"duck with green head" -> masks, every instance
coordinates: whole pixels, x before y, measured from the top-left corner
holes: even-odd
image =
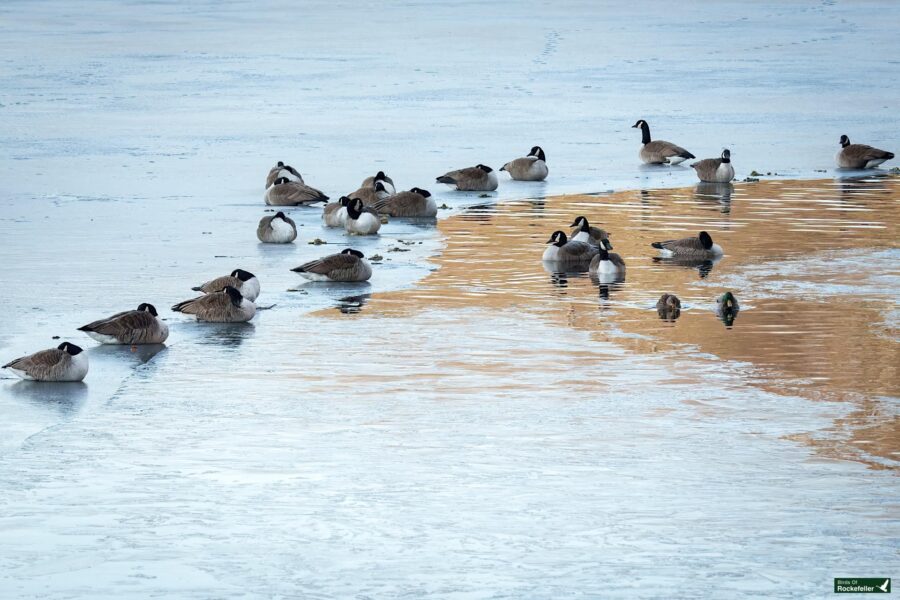
[[[729,291],[726,292],[717,299],[717,303],[716,314],[727,326],[731,326],[740,309],[739,303],[733,293]]]

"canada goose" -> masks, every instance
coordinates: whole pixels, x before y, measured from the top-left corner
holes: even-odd
[[[376,181],[381,181],[383,184],[386,191],[392,195],[396,193],[396,189],[393,180],[382,171],[379,171],[375,176],[371,176],[364,179],[360,187],[362,188],[369,187],[373,187]]]
[[[498,185],[498,179],[496,173],[489,167],[482,164],[479,164],[474,167],[466,168],[449,172],[437,178],[436,182],[455,185],[457,190],[464,191],[493,191],[497,189]]]
[[[219,277],[192,288],[193,291],[200,291],[207,294],[221,291],[225,286],[232,286],[239,290],[245,298],[251,301],[255,301],[259,295],[260,291],[260,285],[256,276],[242,269],[236,269],[228,276]]]
[[[403,191],[375,203],[371,206],[379,213],[386,214],[392,217],[435,217],[437,213],[437,206],[430,192],[421,188],[415,187],[408,191]]]
[[[613,247],[609,239],[603,239],[599,246],[601,253],[606,250],[608,257],[608,261],[617,268],[620,272],[624,273],[625,269],[625,263],[623,258],[619,254],[615,253],[609,252]]]
[[[546,162],[545,154],[541,147],[535,146],[531,150],[527,156],[515,159],[505,164],[500,170],[508,172],[512,180],[535,181],[543,181],[547,176],[549,171]]]
[[[894,153],[885,151],[863,144],[851,144],[847,135],[842,135],[840,139],[840,144],[842,148],[837,154],[836,159],[838,167],[842,168],[863,169],[874,168],[886,161],[894,158]]]
[[[601,278],[621,278],[624,276],[626,269],[624,261],[618,254],[610,254],[606,248],[601,247],[598,252],[591,260],[589,267],[589,272],[596,275]]]
[[[303,183],[291,181],[285,177],[280,177],[266,190],[264,198],[266,205],[275,206],[290,206],[307,205],[319,202],[326,202],[329,198],[318,190],[308,186]]]
[[[731,182],[734,178],[735,172],[730,157],[730,150],[724,149],[720,158],[714,159],[704,159],[690,165],[695,170],[698,177],[702,182],[720,183],[726,183]]]
[[[383,181],[376,181],[368,186],[364,186],[349,194],[350,199],[359,198],[365,206],[370,206],[383,199],[391,197]]]
[[[737,315],[740,309],[737,299],[729,290],[717,299],[716,315],[728,326],[731,326]]]
[[[598,248],[584,242],[576,241],[569,241],[565,233],[561,231],[555,231],[546,243],[550,244],[544,252],[542,260],[548,261],[585,262],[589,261],[599,252]]]
[[[722,256],[724,253],[720,245],[714,243],[710,235],[706,231],[701,231],[697,237],[692,237],[675,240],[670,240],[659,242],[653,242],[651,246],[661,251],[661,255],[665,257],[675,257],[702,260],[710,259]]]
[[[649,126],[645,120],[639,120],[631,127],[636,128],[641,128],[642,132],[642,146],[639,155],[643,162],[649,164],[666,164],[675,165],[679,164],[685,160],[696,158],[693,154],[681,147],[666,141],[661,140],[651,141]]]
[[[291,270],[312,281],[353,282],[360,282],[367,281],[372,275],[371,265],[366,261],[362,252],[348,248],[337,254],[333,254],[320,259],[313,260]]]
[[[295,182],[303,183],[303,179],[299,172],[289,165],[285,165],[282,161],[278,161],[277,165],[269,170],[266,181],[266,188],[269,188],[278,178],[283,177]]]
[[[578,216],[570,226],[575,228],[571,233],[572,240],[584,242],[599,246],[603,240],[608,240],[609,236],[605,230],[591,226],[585,216]],[[611,244],[608,249],[612,249]]]
[[[656,304],[657,311],[660,318],[667,321],[674,321],[680,316],[681,304],[680,299],[673,294],[663,293]]]
[[[336,202],[328,203],[323,208],[323,213],[322,218],[326,227],[344,227],[347,215],[346,208],[351,199],[347,196],[343,196]]]
[[[371,210],[367,210],[362,201],[357,198],[352,198],[347,207],[347,218],[345,222],[345,230],[353,235],[372,235],[377,234],[380,228],[381,222],[377,214]]]
[[[69,342],[63,342],[56,348],[39,351],[33,354],[15,359],[2,367],[9,370],[22,379],[51,382],[75,382],[84,380],[89,368],[89,361],[86,353],[79,347]]]
[[[104,344],[161,344],[167,339],[169,332],[168,326],[158,318],[158,313],[153,305],[146,303],[141,303],[136,310],[124,311],[107,318],[98,320],[77,329],[83,331],[93,339]]]
[[[256,306],[252,301],[244,297],[238,289],[229,285],[218,291],[178,303],[172,307],[172,311],[195,315],[199,321],[217,322],[245,322],[252,319],[256,311]]]
[[[296,225],[294,221],[286,216],[284,213],[280,211],[273,216],[267,216],[262,218],[258,225],[257,232],[257,236],[260,241],[264,243],[291,243],[296,239],[297,235]]]

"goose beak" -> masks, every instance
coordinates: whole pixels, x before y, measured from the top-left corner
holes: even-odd
[[[555,241],[552,237],[544,243],[549,244],[556,242]]]

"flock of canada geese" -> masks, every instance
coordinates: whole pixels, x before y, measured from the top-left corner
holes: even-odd
[[[364,180],[358,190],[333,202],[320,191],[307,185],[298,171],[280,161],[269,172],[266,179],[265,204],[278,207],[306,206],[325,201],[322,217],[325,227],[344,228],[349,235],[375,235],[387,218],[435,218],[438,209],[429,191],[416,187],[397,193],[393,180],[382,171]],[[254,317],[261,285],[255,275],[239,268],[226,276],[218,277],[191,289],[202,294],[174,305],[171,309],[210,322],[246,322]],[[588,264],[588,270],[602,280],[615,280],[625,275],[625,261],[613,252],[607,231],[592,226],[583,215],[572,222],[573,232],[555,231],[548,241],[542,260],[567,266]],[[163,344],[170,331],[153,305],[143,302],[135,310],[125,311],[78,328],[101,344]],[[82,381],[90,365],[83,349],[68,341],[55,348],[44,350],[14,360],[2,366],[23,379],[56,382]],[[291,269],[311,281],[360,282],[369,280],[373,269],[362,253],[350,248]],[[686,260],[706,261],[720,258],[725,251],[703,230],[697,236],[652,243],[662,256]],[[642,129],[640,157],[644,163],[675,165],[696,157],[681,146],[662,140],[652,140],[648,123],[640,119],[632,127]],[[435,180],[462,191],[495,191],[499,184],[496,171],[480,163],[473,167],[450,171]],[[851,144],[847,135],[842,135],[836,161],[839,168],[871,169],[894,157],[893,153],[861,144]],[[549,173],[544,150],[536,145],[526,156],[509,161],[500,169],[517,181],[543,181]],[[295,222],[280,211],[259,221],[256,235],[262,243],[292,243],[298,235]],[[717,158],[703,159],[690,165],[702,182],[729,183],[735,175],[728,148]],[[655,306],[661,318],[672,321],[680,314],[681,302],[674,294],[663,294]],[[740,309],[737,300],[730,291],[717,299],[717,314],[729,325]]]

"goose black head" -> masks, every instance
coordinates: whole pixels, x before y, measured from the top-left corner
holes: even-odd
[[[243,297],[239,290],[232,286],[225,286],[222,291],[226,293],[231,301],[235,306],[240,306],[242,302]]]
[[[350,198],[346,196],[342,196],[339,200],[340,205],[344,207],[348,206],[351,200]]]
[[[381,181],[386,180],[387,176],[386,175],[383,171],[380,171],[375,175],[374,180],[377,181]]]
[[[273,185],[280,185],[288,183],[290,180],[286,177],[280,177],[275,180]]]
[[[701,243],[706,250],[711,249],[713,245],[713,241],[711,236],[705,231],[701,231],[698,236]]]
[[[342,254],[355,256],[361,259],[364,258],[364,254],[361,252],[357,250],[349,248],[347,248],[340,253]]]
[[[137,310],[141,312],[148,312],[155,317],[158,316],[157,311],[153,305],[148,303],[142,303],[138,306]]]
[[[347,207],[348,216],[352,219],[358,219],[361,215],[364,208],[364,204],[362,200],[358,198],[350,198]]]
[[[649,126],[645,120],[639,119],[631,128],[640,128],[642,131],[642,143],[646,144],[651,141],[650,135]]]
[[[493,169],[487,166],[482,164],[479,164],[475,167],[486,173],[489,173],[493,171]]]
[[[377,179],[374,183],[374,188],[376,192],[385,192],[387,191],[383,181]]]
[[[256,276],[251,273],[241,269],[235,269],[231,274],[231,276],[236,278],[243,282],[245,282],[255,277]]]
[[[553,233],[550,238],[546,243],[549,244],[553,244],[559,247],[561,247],[567,243],[567,238],[566,234],[562,231],[557,230]]]
[[[420,195],[426,198],[431,197],[431,193],[427,190],[416,187],[410,189],[410,192],[413,193]]]
[[[83,349],[74,344],[67,342],[62,342],[57,348],[69,354],[70,355],[75,356],[81,353]]]
[[[605,250],[608,251],[613,249],[613,246],[608,238],[606,238],[601,240],[600,248]]]
[[[846,135],[842,135],[840,139],[840,143],[841,147],[846,147],[850,145],[850,141],[848,136]]]
[[[725,149],[722,151],[721,158],[723,163],[730,163],[730,158],[731,154],[729,149]]]
[[[284,165],[283,161],[278,161],[277,163],[277,167],[282,168],[280,167],[284,167]]]
[[[586,217],[582,216],[578,216],[570,226],[573,227],[580,227],[580,230],[585,231],[589,231],[590,226]]]
[[[283,219],[281,220],[287,221],[287,217],[286,216],[283,212],[280,211],[275,214],[273,218],[273,219],[276,218]]]
[[[528,156],[534,156],[541,160],[546,160],[544,152],[540,146],[534,146],[529,153]]]

